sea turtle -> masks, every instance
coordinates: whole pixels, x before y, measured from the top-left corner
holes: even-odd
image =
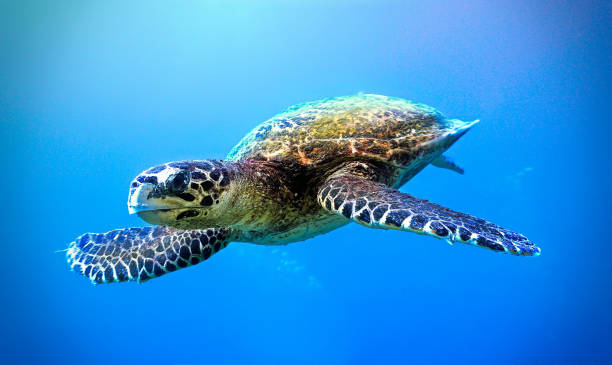
[[[429,164],[463,173],[462,169],[441,154],[476,123],[446,118],[433,108],[398,98],[367,94],[358,94],[295,105],[261,124],[243,138],[231,151],[225,161],[209,160],[171,162],[145,170],[131,182],[128,200],[128,210],[155,226],[114,230],[106,233],[86,233],[68,245],[67,260],[73,270],[88,277],[95,283],[147,280],[204,261],[233,241],[270,245],[282,245],[316,236],[353,222],[372,228],[393,229],[430,235],[452,242],[460,242],[518,255],[538,255],[541,250],[523,236],[476,217],[454,211],[396,190]]]

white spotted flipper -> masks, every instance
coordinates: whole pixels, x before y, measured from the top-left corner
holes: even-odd
[[[452,242],[456,241],[517,255],[533,256],[540,254],[540,249],[520,234],[505,229],[479,218],[466,214],[454,211],[436,204],[387,187],[383,184],[373,181],[364,174],[355,174],[353,170],[345,169],[337,172],[325,181],[318,193],[318,201],[327,210],[343,216],[368,227],[409,231],[432,236]]]
[[[148,227],[119,229],[103,233],[86,233],[70,243],[67,252],[67,260],[72,270],[87,277],[94,283],[104,283],[128,281],[137,281],[142,282],[198,263],[205,260],[229,244],[229,228],[220,228],[196,230],[181,230],[164,226]]]

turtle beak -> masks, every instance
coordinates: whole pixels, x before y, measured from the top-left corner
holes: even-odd
[[[190,180],[190,173],[187,171],[181,171],[165,176],[159,176],[152,178],[148,175],[139,175],[132,183],[127,203],[129,212],[131,214],[147,211],[163,210],[185,208],[185,201],[176,196],[186,189]]]
[[[150,211],[174,209],[184,208],[185,207],[180,200],[172,197],[165,197],[160,191],[164,190],[158,185],[147,184],[145,183],[130,191],[128,199],[128,208],[129,214],[139,213],[145,211]]]
[[[136,188],[130,189],[130,193],[128,199],[128,208],[129,214],[134,214],[142,211],[160,209],[151,205],[147,197],[155,190],[156,186],[152,184],[146,183],[140,185]]]

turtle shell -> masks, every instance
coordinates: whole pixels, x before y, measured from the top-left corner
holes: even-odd
[[[374,159],[389,163],[399,167],[406,166],[433,148],[427,148],[436,145],[440,153],[451,145],[455,139],[449,137],[470,124],[456,120],[447,119],[434,108],[399,98],[367,94],[332,98],[295,105],[259,125],[243,138],[231,151],[227,157],[230,161],[245,160],[264,160],[316,166],[340,160],[355,159]]]

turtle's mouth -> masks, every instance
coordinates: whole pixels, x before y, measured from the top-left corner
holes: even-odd
[[[149,211],[167,211],[175,209],[181,209],[186,208],[184,204],[185,202],[179,198],[170,196],[166,196],[160,193],[159,185],[155,185],[146,183],[138,186],[138,187],[131,189],[127,202],[129,214],[139,213]]]

